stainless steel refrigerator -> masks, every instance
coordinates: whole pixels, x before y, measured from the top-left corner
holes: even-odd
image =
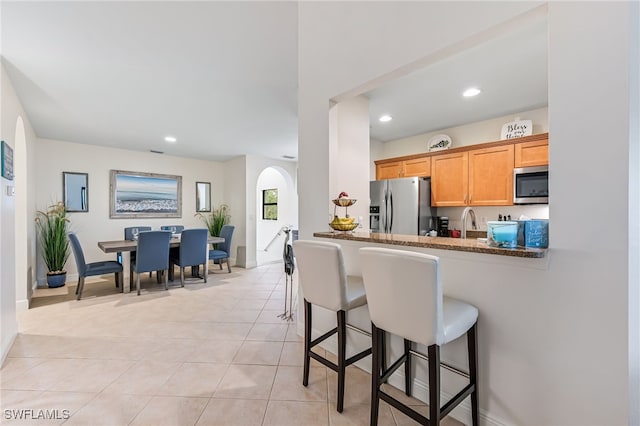
[[[430,178],[410,178],[370,181],[370,232],[416,235],[425,235],[429,230],[436,229],[436,210],[431,207]]]

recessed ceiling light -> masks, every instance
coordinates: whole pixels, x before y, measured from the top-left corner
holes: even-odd
[[[477,88],[470,88],[463,92],[463,96],[466,97],[472,97],[476,96],[481,93],[481,90]]]
[[[167,142],[171,143],[175,143],[177,140],[177,138],[173,136],[167,136],[163,139]]]
[[[392,117],[389,115],[384,115],[379,118],[380,123],[381,122],[388,122],[392,120]]]

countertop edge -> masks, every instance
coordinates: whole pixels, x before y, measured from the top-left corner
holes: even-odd
[[[545,258],[548,249],[528,248],[521,247],[513,248],[503,248],[486,246],[486,243],[480,242],[475,239],[466,239],[435,237],[425,237],[409,235],[391,234],[383,234],[363,232],[358,233],[342,232],[314,232],[313,237],[351,241],[357,241],[378,244],[384,244],[424,248],[429,248],[474,253],[478,253],[505,256],[524,258]]]

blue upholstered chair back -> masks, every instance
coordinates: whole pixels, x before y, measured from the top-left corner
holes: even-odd
[[[171,231],[171,227],[175,227],[176,231],[176,234],[181,234],[184,229],[184,226],[180,225],[163,225],[165,226],[161,226],[160,230]]]
[[[146,231],[150,231],[153,229],[149,226],[136,226],[134,227],[128,227],[124,228],[124,239],[127,240],[134,240],[133,236],[132,231],[135,227],[136,228],[141,232]]]
[[[169,268],[169,248],[171,233],[166,231],[147,231],[139,233],[138,238],[136,258],[135,271],[136,273],[164,270]]]
[[[221,230],[220,237],[225,239],[224,243],[218,243],[216,249],[218,250],[225,251],[229,256],[230,252],[232,237],[236,226],[230,225],[224,225]]]
[[[84,255],[79,241],[75,233],[69,233],[68,235],[74,255],[76,262],[79,277],[85,276],[87,267]]]
[[[207,249],[208,229],[187,229],[182,232],[181,237],[179,256],[179,266],[190,266],[199,265],[207,263]]]

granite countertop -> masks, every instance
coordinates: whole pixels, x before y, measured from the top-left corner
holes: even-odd
[[[476,238],[466,238],[468,239],[454,238],[421,236],[394,234],[375,233],[365,232],[315,232],[313,237],[343,240],[416,247],[459,251],[526,258],[544,258],[548,249],[526,248],[522,247],[512,248],[501,248],[488,246],[485,242],[478,241]]]

